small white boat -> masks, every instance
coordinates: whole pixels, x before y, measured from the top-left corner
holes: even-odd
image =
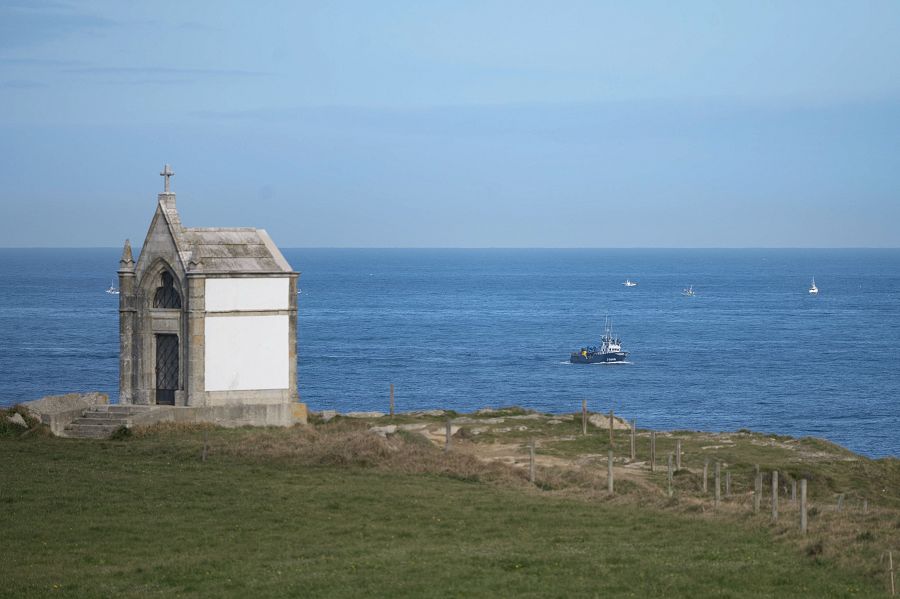
[[[638,285],[638,283],[629,279],[625,279],[627,280],[623,283],[624,286],[629,287],[634,287]]]
[[[106,291],[107,294],[114,295],[119,295],[120,291],[115,287],[114,282],[115,281],[111,281],[111,285],[110,286]]]
[[[813,295],[817,295],[819,291],[815,283],[815,281],[813,277],[811,285],[808,291],[809,294]]]
[[[696,295],[693,289],[692,285],[688,287],[690,288],[684,288],[682,291],[682,295],[688,297],[693,297]]]

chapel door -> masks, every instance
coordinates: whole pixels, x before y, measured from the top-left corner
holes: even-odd
[[[178,336],[173,334],[157,334],[156,339],[156,404],[175,405],[175,391],[178,387],[179,371],[179,351]]]

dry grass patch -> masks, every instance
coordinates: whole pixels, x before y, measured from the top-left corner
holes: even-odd
[[[527,485],[527,476],[520,471],[502,464],[485,462],[473,456],[458,452],[445,452],[417,434],[401,432],[386,438],[369,431],[365,422],[342,419],[336,422],[314,427],[304,427],[256,429],[223,429],[205,424],[162,423],[134,429],[134,438],[158,437],[182,445],[183,449],[199,453],[204,441],[208,446],[208,458],[214,460],[225,457],[264,462],[281,461],[304,466],[333,466],[369,468],[401,474],[431,474],[469,481],[493,482],[519,486]]]

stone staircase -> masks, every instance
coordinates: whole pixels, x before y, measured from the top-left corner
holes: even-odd
[[[153,410],[153,406],[132,405],[98,405],[85,410],[81,416],[66,426],[62,436],[76,438],[107,438],[122,426],[131,427],[133,416]]]

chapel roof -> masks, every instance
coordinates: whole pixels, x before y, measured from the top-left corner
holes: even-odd
[[[183,265],[189,272],[209,274],[260,274],[293,273],[293,270],[265,230],[253,228],[190,228],[182,226],[175,204],[174,193],[160,194],[160,208],[170,231]]]
[[[183,228],[181,235],[182,247],[190,252],[187,261],[193,271],[199,271],[209,273],[264,273],[282,272],[291,273],[292,269],[265,230],[252,228]]]

